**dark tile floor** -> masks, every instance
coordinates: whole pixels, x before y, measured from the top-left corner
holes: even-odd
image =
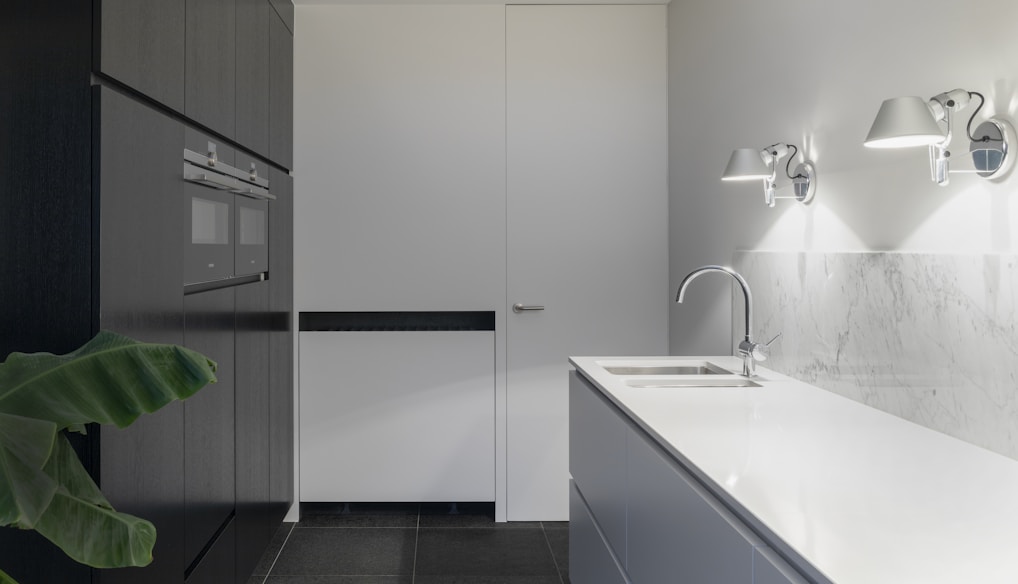
[[[249,584],[568,584],[568,522],[526,522],[494,523],[494,506],[490,504],[303,504],[300,523],[281,526]]]

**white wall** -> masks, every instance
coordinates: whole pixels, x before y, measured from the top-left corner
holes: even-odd
[[[705,263],[729,263],[736,249],[844,251],[883,250],[938,252],[1008,252],[1018,250],[1018,203],[1010,200],[1018,184],[1015,173],[996,183],[970,175],[953,175],[950,186],[938,187],[929,180],[926,150],[866,150],[861,144],[883,99],[901,95],[929,96],[958,87],[986,94],[987,104],[978,116],[1018,116],[1018,3],[1009,0],[975,0],[965,3],[922,0],[777,0],[769,3],[744,0],[680,0],[669,4],[671,276],[673,291],[687,272]],[[818,187],[815,201],[808,207],[782,200],[773,210],[764,207],[760,183],[721,184],[719,177],[733,147],[762,147],[778,141],[797,143],[817,165]],[[720,278],[704,278],[691,287],[684,304],[671,307],[670,350],[676,354],[725,354],[731,351],[729,284]],[[956,136],[956,151],[967,151],[967,141]],[[974,108],[970,106],[957,117],[963,124]]]
[[[297,11],[300,33],[295,40],[295,224],[295,306],[298,311],[491,310],[503,307],[505,291],[505,265],[491,259],[505,257],[505,52],[503,6],[303,6]]]

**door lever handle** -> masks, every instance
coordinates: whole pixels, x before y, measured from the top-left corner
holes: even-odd
[[[546,308],[543,306],[527,306],[520,303],[515,303],[512,307],[513,312],[518,313],[529,311],[542,311]]]

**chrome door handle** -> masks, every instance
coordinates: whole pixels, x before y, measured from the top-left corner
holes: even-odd
[[[527,306],[520,303],[517,303],[512,306],[512,310],[516,313],[519,313],[527,311],[542,311],[546,308],[543,306]]]

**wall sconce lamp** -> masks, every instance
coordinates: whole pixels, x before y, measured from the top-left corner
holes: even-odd
[[[775,207],[775,199],[794,199],[805,205],[812,201],[816,188],[816,174],[814,164],[809,159],[797,165],[793,171],[789,173],[789,168],[798,151],[797,146],[782,143],[778,143],[760,150],[749,148],[740,148],[733,151],[727,166],[721,178],[724,181],[734,181],[763,180],[765,203],[770,207]],[[776,180],[779,161],[789,153],[789,148],[794,149],[785,167],[785,173],[792,182],[794,196],[779,196],[775,194],[777,189]]]
[[[864,143],[869,148],[901,148],[925,145],[929,147],[931,179],[941,186],[949,184],[949,173],[975,173],[989,179],[1000,177],[1007,173],[1013,165],[1015,157],[1008,154],[1015,141],[1015,130],[1009,122],[999,118],[991,118],[978,125],[973,134],[972,129],[973,120],[986,101],[983,94],[956,89],[935,96],[927,101],[913,96],[887,99],[882,104]],[[970,103],[972,96],[978,96],[981,102],[967,122],[966,133],[971,143],[967,157],[959,156],[957,164],[951,165],[951,152],[946,148],[952,139],[954,111],[964,108]]]

